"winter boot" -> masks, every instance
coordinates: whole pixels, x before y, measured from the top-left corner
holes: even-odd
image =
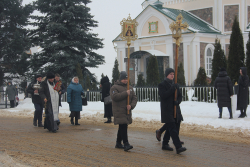
[[[75,117],[75,125],[80,125],[78,122],[78,118]]]
[[[124,146],[120,143],[122,142],[116,142],[115,148],[124,149]]]
[[[233,119],[232,112],[230,112],[230,118],[228,119]]]
[[[33,125],[36,126],[37,126],[37,120],[36,122],[33,118]]]
[[[160,130],[156,130],[156,139],[159,141],[161,141],[161,134],[162,134]]]
[[[124,145],[124,151],[127,151],[133,148],[132,144],[131,146],[127,141]]]
[[[73,117],[72,116],[70,121],[73,126],[74,124]]]
[[[219,117],[217,118],[222,118],[222,112],[219,112]]]
[[[177,155],[178,154],[187,150],[185,147],[181,147],[177,149],[176,150]]]
[[[241,113],[238,118],[242,118],[243,114],[243,112],[244,111],[240,110]]]
[[[38,122],[38,127],[44,127],[44,125],[40,122],[39,124]]]
[[[106,122],[103,123],[112,123],[111,118],[109,117]]]
[[[173,151],[173,148],[169,146],[169,144],[165,145],[163,145],[162,147],[162,151],[163,150]]]

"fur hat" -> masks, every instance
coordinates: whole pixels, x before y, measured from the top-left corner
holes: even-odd
[[[35,76],[36,79],[40,77],[42,77],[42,75],[38,74]]]

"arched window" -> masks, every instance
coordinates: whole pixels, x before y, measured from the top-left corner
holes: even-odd
[[[213,60],[212,49],[210,48],[208,48],[206,52],[206,74],[209,76],[213,75],[212,74],[212,58]]]

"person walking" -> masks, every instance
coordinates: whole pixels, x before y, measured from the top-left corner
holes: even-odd
[[[127,86],[128,80],[127,74],[125,71],[121,71],[119,80],[111,87],[110,92],[111,97],[112,101],[112,109],[114,117],[114,123],[115,125],[119,125],[116,142],[115,148],[120,148],[125,150],[123,151],[127,151],[133,148],[133,146],[129,144],[127,131],[128,127],[129,126],[127,125],[132,123],[132,111],[135,107],[137,103],[137,98],[134,91],[132,86],[129,86],[129,90],[127,90]],[[129,105],[127,104],[127,100],[129,96]],[[124,145],[121,144],[122,140]],[[129,110],[129,113],[126,112]]]
[[[221,68],[217,78],[215,80],[214,86],[217,91],[217,104],[219,108],[219,117],[217,118],[222,118],[222,109],[223,107],[227,107],[229,111],[230,116],[229,119],[231,119],[233,118],[232,113],[231,102],[231,98],[229,98],[233,96],[233,86],[230,77],[228,76],[226,71],[225,68]]]
[[[81,84],[79,84],[79,79],[78,77],[74,77],[71,82],[67,89],[67,101],[69,104],[69,106],[71,113],[70,115],[71,119],[70,121],[72,125],[81,125],[78,123],[78,119],[80,119],[80,111],[82,111],[82,99],[81,95],[85,94],[84,93],[83,89]],[[74,116],[75,118],[75,124],[74,121]]]
[[[32,96],[32,102],[34,105],[35,109],[33,121],[33,125],[36,126],[37,126],[37,120],[38,122],[38,127],[44,127],[42,123],[43,106],[43,102],[40,96],[39,95],[38,89],[35,89],[33,88],[34,84],[41,84],[42,76],[38,74],[38,75],[35,76],[35,80],[29,84],[28,88],[27,89],[27,93],[30,93]]]
[[[110,94],[111,83],[109,82],[109,78],[106,76],[107,77],[103,77],[101,81],[102,85],[102,100],[100,101],[104,102],[104,98],[109,96]],[[103,123],[109,123],[113,122],[111,120],[112,115],[113,117],[112,108],[112,103],[105,105],[104,103],[104,118],[107,118],[107,121]]]
[[[65,87],[60,78],[60,76],[57,72],[55,75],[55,81],[54,79],[55,86],[56,88],[54,89],[58,89],[59,86],[59,90],[57,90],[59,94],[59,106],[61,106],[62,108],[61,99],[62,94],[64,94],[66,90],[65,91]],[[57,124],[59,125],[60,124],[60,120],[59,119]]]
[[[166,124],[163,125],[162,131],[162,133],[165,129],[166,131],[164,135],[162,145],[162,149],[165,150],[173,151],[173,147],[172,149],[169,145],[170,136],[171,137],[175,146],[177,154],[186,151],[186,148],[182,146],[181,142],[179,138],[179,134],[180,124],[183,119],[180,108],[179,104],[180,104],[182,100],[182,96],[181,92],[179,88],[179,85],[174,83],[174,70],[171,68],[167,68],[165,72],[166,77],[164,81],[158,85],[158,93],[160,97],[161,101],[160,100],[161,112],[161,122]],[[174,106],[176,106],[176,117],[175,119],[174,112]],[[177,90],[177,99],[175,102],[175,90]]]
[[[52,133],[56,133],[59,128],[58,127],[57,123],[59,119],[58,117],[59,113],[59,96],[58,92],[54,90],[55,85],[54,82],[55,75],[53,73],[49,72],[46,77],[46,79],[40,84],[41,86],[41,90],[40,88],[39,94],[42,100],[45,104],[45,116],[44,125],[44,129],[49,129],[47,130],[54,132]]]
[[[239,118],[243,118],[247,116],[246,114],[246,110],[248,105],[248,90],[249,78],[247,74],[247,68],[245,67],[241,67],[240,70],[240,74],[238,82],[239,87],[237,97],[237,110],[240,110],[241,114],[240,114]]]
[[[15,86],[11,84],[13,83],[9,82],[8,82],[6,90],[6,98],[7,96],[10,102],[10,108],[14,108],[15,106],[15,98],[17,94],[17,90]]]

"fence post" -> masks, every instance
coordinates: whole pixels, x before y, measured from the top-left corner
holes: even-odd
[[[5,93],[5,108],[7,108],[7,95]]]
[[[89,101],[89,89],[87,89],[87,101]]]

